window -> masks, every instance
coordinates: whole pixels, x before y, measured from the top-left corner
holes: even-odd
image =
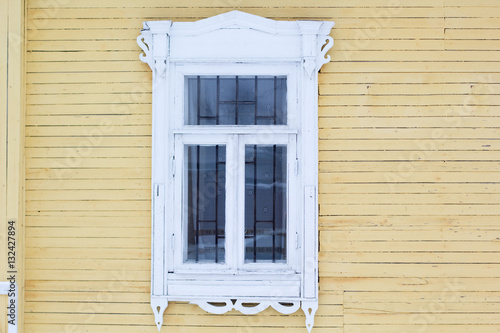
[[[287,22],[271,20],[235,11],[196,22],[173,23],[169,21],[146,22],[138,41],[144,52],[140,58],[153,69],[153,143],[152,276],[151,303],[159,331],[169,301],[189,301],[212,313],[223,313],[235,309],[246,314],[257,313],[270,306],[281,313],[290,314],[302,307],[306,315],[306,327],[311,331],[318,306],[317,229],[317,70],[330,59],[324,57],[334,42],[328,35],[334,22],[299,21]]]

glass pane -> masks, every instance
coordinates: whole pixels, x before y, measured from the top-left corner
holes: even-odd
[[[286,146],[276,145],[246,145],[245,150],[245,262],[286,262],[286,182],[286,160]]]
[[[187,255],[186,262],[200,262],[223,263],[225,259],[225,186],[226,151],[225,145],[188,145],[186,147],[187,179]]]
[[[287,90],[286,77],[276,76],[196,76],[187,78],[186,125],[287,125],[287,113],[286,96]]]

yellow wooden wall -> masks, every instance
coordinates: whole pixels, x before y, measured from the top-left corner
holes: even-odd
[[[26,155],[26,281],[25,333],[91,332],[96,333],[156,333],[149,302],[150,256],[151,71],[140,60],[136,38],[145,20],[193,21],[235,9],[279,20],[314,19],[334,20],[332,62],[324,66],[320,75],[320,181],[320,303],[314,332],[345,333],[428,332],[500,332],[500,3],[496,0],[209,0],[30,0],[28,4]],[[284,332],[306,332],[302,313],[282,317],[272,309],[255,316],[207,314],[192,304],[171,304],[166,311],[164,332]]]

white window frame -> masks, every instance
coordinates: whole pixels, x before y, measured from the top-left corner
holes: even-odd
[[[333,39],[328,35],[335,23],[323,21],[275,21],[237,11],[227,13],[196,22],[151,21],[145,23],[137,42],[144,52],[139,58],[153,70],[152,213],[152,272],[151,303],[157,327],[161,329],[164,313],[169,301],[189,301],[212,313],[223,313],[235,309],[245,314],[256,314],[270,306],[284,314],[293,313],[301,307],[306,315],[306,327],[310,333],[318,305],[318,223],[317,200],[318,178],[318,70],[331,59],[325,54],[333,46]],[[241,162],[245,144],[287,144],[287,210],[287,263],[244,263],[242,224],[226,224],[226,264],[200,264],[183,262],[182,193],[184,178],[183,144],[196,144],[200,142],[226,144],[227,162],[240,167],[238,174],[226,177],[226,187],[235,200],[234,204],[226,200],[226,218],[243,222],[244,166]],[[219,126],[196,126],[184,124],[185,77],[193,75],[274,75],[287,77],[287,125]]]

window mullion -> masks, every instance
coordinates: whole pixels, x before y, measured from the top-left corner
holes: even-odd
[[[239,173],[239,144],[238,135],[229,135],[228,138],[226,160],[227,158],[226,179],[226,262],[230,269],[237,270],[239,267],[239,249],[240,245],[239,236],[240,221],[239,210],[239,198],[238,187],[239,181],[238,177]]]

